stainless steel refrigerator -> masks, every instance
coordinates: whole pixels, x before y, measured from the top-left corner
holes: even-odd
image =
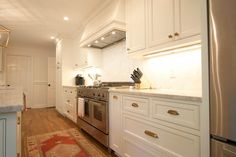
[[[210,56],[210,121],[211,143],[211,157],[236,157],[236,0],[209,0],[209,34]]]

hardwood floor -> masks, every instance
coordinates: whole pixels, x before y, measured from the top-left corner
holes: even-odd
[[[27,111],[22,113],[22,157],[28,157],[24,154],[26,154],[26,138],[30,136],[38,135],[57,131],[73,128],[78,128],[78,126],[68,119],[64,117],[55,110],[55,108],[45,108],[43,109],[31,109]],[[92,142],[93,142],[95,146],[104,152],[107,156],[108,157],[117,157],[113,154],[109,154],[106,148],[82,131],[79,131],[83,134]]]

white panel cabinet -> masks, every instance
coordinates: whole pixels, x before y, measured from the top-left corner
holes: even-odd
[[[191,38],[193,36],[200,35],[200,28],[201,24],[200,21],[200,17],[201,11],[200,13],[201,7],[200,9],[201,4],[199,3],[202,1],[198,0],[175,0],[175,39],[178,40],[187,38]]]
[[[2,69],[3,67],[2,68],[3,64],[3,49],[4,48],[0,47],[0,71],[4,70]]]
[[[143,55],[151,53],[159,52],[181,47],[195,44],[200,43],[200,0],[141,0],[137,1],[131,0],[126,0],[126,4],[127,10],[126,9],[127,27],[127,38],[126,42],[127,46],[127,53],[132,54],[141,54]]]
[[[145,156],[150,157],[162,157],[166,156],[171,157],[200,157],[200,130],[199,126],[200,112],[200,102],[182,101],[171,99],[166,99],[132,93],[128,94],[113,91],[110,92],[109,111],[109,124],[110,148],[123,157],[141,157]]]
[[[17,133],[17,118],[16,113],[8,113],[6,114],[0,114],[0,157],[13,157],[17,156],[17,152],[18,152],[17,148],[17,144],[18,145],[22,143],[17,143],[17,135],[20,133]],[[19,157],[20,157],[20,154],[18,154]]]
[[[146,0],[126,0],[126,22],[127,26],[126,39],[127,52],[130,53],[131,53],[142,50],[146,48],[146,32],[145,34],[146,26]]]
[[[148,0],[148,46],[151,47],[170,42],[174,40],[173,31],[174,33],[174,0]]]
[[[109,118],[110,116],[109,123],[109,135],[110,133],[109,142],[110,148],[120,155],[121,155],[122,151],[121,144],[122,140],[121,139],[122,135],[121,124],[122,115],[121,117],[121,106],[122,100],[121,102],[121,97],[119,94],[113,93],[109,96],[110,101],[109,106]]]
[[[77,123],[77,87],[65,87],[64,85],[63,90],[63,99],[65,111],[65,116],[74,122]]]

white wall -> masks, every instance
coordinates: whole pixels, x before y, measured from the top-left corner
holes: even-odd
[[[31,57],[32,61],[32,82],[28,83],[31,84],[32,98],[30,98],[30,100],[28,104],[30,107],[46,107],[47,105],[47,90],[48,78],[47,74],[48,68],[48,57],[55,57],[55,48],[53,47],[44,47],[29,45],[11,45],[11,44],[3,51],[4,53],[4,71],[1,73],[0,78],[2,84],[6,83],[6,78],[7,80],[6,73],[6,58],[8,55],[21,56],[27,56]]]
[[[168,90],[176,90],[191,93],[191,92],[196,93],[196,92],[201,93],[201,51],[200,49],[168,55],[161,56],[153,58],[140,60],[133,59],[129,57],[126,53],[125,48],[125,42],[122,42],[116,45],[103,49],[102,74],[102,81],[132,81],[130,78],[130,74],[132,73],[133,69],[139,67],[144,74],[143,81],[149,88],[150,84],[153,88]]]

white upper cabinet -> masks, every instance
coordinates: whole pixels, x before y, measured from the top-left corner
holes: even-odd
[[[126,37],[127,51],[128,53],[132,53],[137,51],[144,50],[146,47],[146,32],[145,34],[146,28],[146,0],[126,0],[126,20],[127,28]]]
[[[200,0],[175,0],[175,35],[176,39],[180,39],[189,38],[196,35],[200,35],[200,9],[201,11],[200,4]]]
[[[129,54],[135,52],[139,52],[136,54],[147,55],[145,54],[160,52],[176,48],[195,44],[200,43],[200,0],[126,0],[126,6],[127,38],[126,42],[127,46],[127,51]]]
[[[173,35],[174,29],[174,0],[148,0],[148,41],[149,45],[147,46],[152,47],[161,44],[173,41],[174,37]]]

